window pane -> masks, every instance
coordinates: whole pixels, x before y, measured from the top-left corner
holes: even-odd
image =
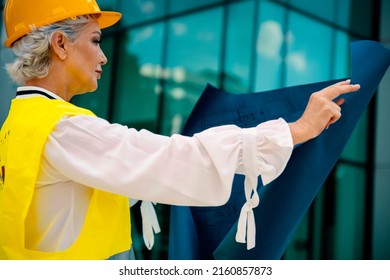
[[[303,217],[303,218],[295,232],[293,237],[288,246],[284,254],[283,255],[283,259],[288,260],[303,260],[308,259],[308,250],[307,246],[309,237],[308,234],[310,224],[309,223],[309,218],[307,214]]]
[[[168,134],[180,132],[185,121],[192,110],[202,91],[208,82],[218,86],[219,67],[222,12],[221,8],[211,10],[173,20],[169,23],[169,34],[167,56],[167,64],[164,75],[165,81],[165,92],[163,124],[163,133]]]
[[[166,0],[139,0],[137,1],[121,1],[118,3],[119,7],[119,11],[122,13],[123,17],[121,20],[121,25],[128,25],[137,23],[161,17],[165,15],[166,5]]]
[[[345,159],[359,162],[364,163],[366,159],[367,141],[367,128],[368,124],[367,120],[368,118],[367,113],[368,111],[366,110],[360,119],[350,138],[347,143],[346,147],[344,149],[341,158]]]
[[[4,40],[5,41],[7,37],[5,28],[3,20],[3,10],[1,10],[0,13],[0,37],[1,43],[0,48],[5,48],[4,44]]]
[[[224,0],[185,0],[187,1],[179,0],[167,0],[170,2],[170,6],[169,13],[175,13],[180,12],[191,9],[215,3],[221,2]]]
[[[373,19],[372,14],[373,16],[372,10],[374,1],[358,0],[352,0],[350,7],[349,6],[351,15],[348,28],[354,33],[367,38],[371,38],[372,28],[373,25],[377,19]]]
[[[335,45],[334,43],[335,48],[333,62],[333,72],[332,79],[338,79],[350,77],[350,40],[349,36],[345,32],[339,31],[335,31]]]
[[[362,252],[364,225],[364,215],[365,177],[364,170],[346,165],[340,164],[336,172],[336,185],[335,218],[333,240],[334,238],[333,249],[334,255],[332,259],[362,259]]]
[[[335,17],[335,0],[319,1],[297,0],[290,0],[290,4],[293,6],[297,7],[299,9],[331,22],[333,22],[333,21]],[[338,2],[342,2],[344,1],[340,1]]]
[[[2,3],[0,3],[0,34],[1,36],[4,31],[5,33],[5,28],[3,31],[3,24],[4,26],[3,18],[4,10],[2,6]],[[1,47],[3,47],[3,39],[1,42]],[[2,40],[2,37],[1,38]]]
[[[158,101],[158,97],[160,92],[159,83],[159,79],[162,74],[161,63],[162,41],[162,36],[163,28],[162,24],[157,24],[126,32],[121,38],[118,52],[116,93],[113,114],[113,121],[129,125],[136,128],[146,128],[154,131],[156,126]]]
[[[311,83],[329,79],[331,77],[332,45],[332,29],[324,24],[318,22],[293,12],[291,12],[289,19],[289,29],[287,32],[287,55],[285,59],[286,65],[286,85],[288,86],[300,84]]]
[[[226,53],[224,75],[224,79],[223,81],[225,90],[232,93],[241,93],[248,92],[250,87],[250,70],[252,63],[252,49],[254,12],[253,14],[254,6],[254,1],[246,1],[234,4],[228,6],[228,17],[226,41]]]
[[[117,0],[97,0],[97,2],[101,10],[113,11],[117,11]]]
[[[98,116],[104,118],[108,118],[108,112],[110,89],[112,78],[112,74],[111,76],[113,66],[112,62],[113,52],[113,39],[109,37],[105,38],[103,34],[102,40],[101,47],[106,56],[108,60],[108,63],[102,67],[103,71],[102,77],[98,82],[98,89],[94,92],[74,96],[71,101],[75,104],[81,107],[87,108],[94,112]]]
[[[285,10],[280,6],[268,1],[261,1],[259,7],[259,16],[260,20],[257,40],[256,45],[257,61],[257,65],[254,79],[255,81],[255,91],[259,91],[275,89],[281,87],[281,79],[282,67],[281,63],[282,59],[282,52],[284,36],[283,26]]]
[[[351,2],[354,0],[344,0],[342,1],[336,1],[335,6],[336,4],[336,18],[335,20],[337,24],[344,28],[349,28],[350,24],[351,16]]]
[[[1,87],[0,102],[0,128],[6,118],[8,114],[11,99],[15,97],[16,91],[16,84],[12,83],[12,81],[9,77],[4,67],[0,67],[0,83]],[[4,47],[0,47],[0,61],[2,66],[13,61],[14,57],[12,51]]]

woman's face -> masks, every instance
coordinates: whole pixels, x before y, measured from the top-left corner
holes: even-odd
[[[101,33],[99,26],[96,22],[91,22],[86,25],[79,34],[79,36],[75,41],[68,44],[68,53],[66,66],[67,74],[69,74],[69,85],[68,83],[69,90],[75,94],[90,92],[96,90],[98,85],[97,81],[101,76],[103,72],[101,66],[107,63],[107,59],[100,47]]]

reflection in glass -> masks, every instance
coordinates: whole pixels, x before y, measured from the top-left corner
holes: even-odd
[[[259,91],[275,89],[281,87],[282,71],[282,63],[284,35],[284,18],[285,10],[280,6],[268,1],[261,1],[259,7],[259,24],[256,45],[257,63],[255,75],[255,91]]]
[[[121,20],[121,25],[125,26],[142,22],[149,20],[155,19],[161,17],[165,15],[166,5],[167,0],[137,0],[135,1],[119,1],[118,5],[119,7],[119,12],[121,12],[123,16]]]
[[[222,9],[218,8],[185,17],[177,18],[169,22],[169,26],[167,58],[167,64],[164,70],[165,93],[164,102],[163,126],[162,131],[165,134],[179,133],[185,121],[207,83],[218,85],[221,31],[222,17]]]
[[[116,11],[117,9],[117,0],[108,0],[110,1],[104,0],[96,0],[101,10]]]
[[[162,32],[163,28],[162,24],[157,24],[129,31],[124,34],[120,41],[118,53],[115,99],[114,100],[113,121],[129,125],[136,128],[147,128],[155,132],[157,119],[158,97],[160,93],[159,80],[161,73]]]
[[[344,159],[354,161],[360,163],[365,163],[367,156],[367,142],[368,120],[368,112],[367,109],[361,117],[348,142],[342,153],[341,158]]]
[[[365,176],[364,169],[359,168],[342,164],[340,164],[337,170],[336,175],[335,200],[335,216],[333,238],[333,247],[332,247],[334,254],[331,259],[351,260],[363,258],[363,243],[365,202]]]
[[[254,1],[245,1],[237,3],[228,6],[227,25],[226,44],[225,57],[223,73],[223,87],[227,92],[236,93],[242,93],[250,91],[250,82],[252,61],[252,46],[254,22]]]
[[[330,27],[294,12],[290,12],[288,26],[286,41],[287,45],[287,54],[285,58],[286,68],[286,86],[317,82],[329,79],[332,75],[331,70],[333,35],[332,29]]]
[[[333,21],[335,17],[335,10],[336,0],[318,1],[296,0],[290,0],[290,4],[295,7],[299,9],[331,22],[333,22]],[[344,1],[337,1],[340,2],[346,2]]]
[[[184,0],[186,1],[180,0],[168,0],[170,3],[170,8],[169,13],[175,13],[197,8],[215,3],[221,2],[224,0]]]
[[[350,39],[348,34],[342,31],[335,31],[334,54],[334,58],[332,59],[333,63],[333,71],[332,79],[339,79],[343,78],[350,77]]]

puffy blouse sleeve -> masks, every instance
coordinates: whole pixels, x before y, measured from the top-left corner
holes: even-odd
[[[86,116],[63,117],[48,137],[44,153],[45,158],[55,169],[66,177],[81,184],[140,200],[176,205],[199,206],[215,206],[225,204],[230,196],[234,174],[242,174],[246,176],[245,189],[247,200],[240,215],[241,229],[248,223],[248,228],[254,227],[252,208],[258,205],[258,196],[256,191],[257,177],[261,176],[263,183],[267,184],[281,174],[290,158],[293,147],[291,135],[288,124],[282,119],[265,122],[256,127],[243,129],[233,125],[221,126],[205,130],[190,137],[180,135],[164,136],[155,134],[145,130],[140,131],[117,124],[111,124],[101,118]],[[239,241],[243,242],[245,238],[239,228]]]

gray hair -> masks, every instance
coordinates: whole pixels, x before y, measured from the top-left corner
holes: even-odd
[[[49,25],[37,28],[32,28],[32,31],[14,43],[13,50],[16,57],[14,62],[6,65],[6,69],[10,77],[19,85],[24,85],[29,80],[33,78],[42,78],[47,76],[48,74],[51,62],[50,44],[51,38],[54,32],[59,31],[63,33],[67,38],[73,42],[76,40],[80,32],[86,24],[94,20],[94,16],[90,15],[85,15],[60,21]]]

